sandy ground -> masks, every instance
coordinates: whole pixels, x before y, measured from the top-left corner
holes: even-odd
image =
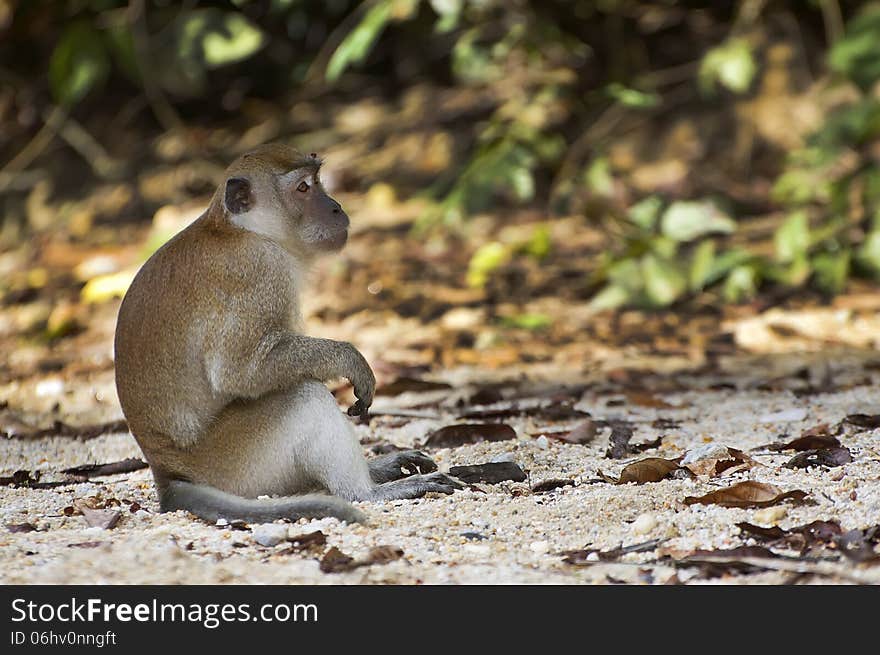
[[[880,524],[880,430],[858,430],[846,425],[838,438],[852,452],[853,462],[834,468],[782,469],[792,452],[752,454],[763,465],[725,477],[708,479],[668,479],[657,483],[616,485],[595,481],[597,468],[615,476],[627,462],[647,456],[674,457],[710,442],[747,450],[825,422],[835,424],[851,413],[877,414],[878,380],[858,363],[838,362],[835,377],[838,390],[798,397],[789,391],[748,389],[759,375],[750,363],[737,374],[738,389],[707,390],[711,380],[692,378],[689,391],[657,395],[681,409],[658,409],[631,404],[620,394],[587,388],[576,404],[597,418],[624,418],[637,424],[633,444],[663,436],[661,446],[621,461],[605,458],[609,429],[603,429],[589,445],[574,445],[532,436],[541,423],[526,415],[506,420],[518,431],[516,440],[429,451],[440,468],[510,458],[529,473],[527,483],[482,484],[453,494],[414,500],[359,504],[369,517],[367,525],[347,525],[334,520],[301,521],[287,527],[290,536],[320,530],[327,536],[326,544],[306,552],[292,552],[286,540],[271,548],[255,543],[254,526],[208,525],[185,513],[159,514],[148,469],[50,489],[0,487],[0,525],[31,523],[38,530],[18,534],[0,526],[0,583],[66,583],[89,584],[140,583],[256,583],[277,584],[402,583],[689,583],[880,582],[880,565],[856,564],[825,548],[811,555],[811,561],[768,560],[769,570],[708,576],[701,568],[677,566],[673,560],[699,549],[720,549],[755,543],[734,525],[741,521],[787,528],[818,520],[837,519],[845,530]],[[22,468],[42,472],[42,480],[63,479],[59,469],[84,463],[116,461],[141,455],[133,438],[125,432],[83,441],[68,437],[5,440],[0,446],[0,476]],[[810,494],[804,504],[784,503],[771,510],[685,505],[682,500],[746,479],[772,483],[786,491],[800,489]],[[427,411],[436,417],[408,421],[381,416],[356,429],[365,445],[378,439],[407,447],[417,447],[431,429],[454,422],[455,409],[443,404]],[[403,549],[403,558],[339,573],[322,573],[318,560],[332,546],[358,559],[380,544]],[[77,499],[121,500],[122,518],[112,530],[88,526],[81,514],[65,515]],[[624,555],[616,562],[589,561],[580,565],[565,563],[561,552],[589,547],[604,549],[662,539],[654,549]],[[424,403],[425,395],[410,394],[378,401],[375,410]],[[552,478],[570,478],[575,484],[544,493],[531,493],[530,485]],[[680,421],[679,427],[658,430],[650,425],[658,417]],[[782,421],[769,415],[787,411]],[[132,501],[142,509],[128,511]]]

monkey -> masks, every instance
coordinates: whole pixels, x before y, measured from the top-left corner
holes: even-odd
[[[365,521],[365,515],[350,502],[416,498],[428,492],[451,493],[462,484],[439,471],[429,456],[412,449],[366,460],[354,429],[324,382],[336,378],[348,378],[357,397],[347,414],[365,417],[374,397],[375,377],[365,358],[351,343],[304,335],[300,299],[308,271],[318,256],[340,251],[348,239],[349,217],[323,187],[319,175],[322,159],[282,144],[266,144],[240,156],[227,169],[205,212],[161,247],[142,265],[120,304],[114,341],[115,381],[124,416],[153,473],[161,511],[186,510],[206,521],[270,522],[279,519],[335,517],[348,522]]]

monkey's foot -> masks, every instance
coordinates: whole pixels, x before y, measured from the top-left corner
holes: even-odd
[[[379,485],[373,489],[373,500],[389,500],[419,498],[430,492],[436,492],[450,494],[456,489],[464,488],[462,484],[443,473],[437,472],[425,475],[414,475],[398,480]]]
[[[437,470],[437,466],[434,461],[420,451],[414,450],[407,450],[388,454],[368,461],[369,470],[372,481],[377,484],[381,484],[396,480],[420,473],[430,473]]]

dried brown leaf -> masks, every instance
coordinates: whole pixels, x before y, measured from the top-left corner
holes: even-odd
[[[698,497],[689,496],[684,499],[684,503],[688,505],[697,504],[714,504],[724,507],[755,508],[772,506],[787,499],[801,500],[807,496],[806,492],[799,490],[784,492],[778,487],[769,484],[752,481],[744,481],[728,487],[714,491]]]
[[[449,474],[469,484],[482,483],[494,484],[504,481],[520,482],[526,480],[526,476],[522,469],[514,462],[490,462],[481,464],[468,466],[454,466],[449,468]]]
[[[844,447],[834,447],[800,452],[783,465],[785,468],[806,468],[814,466],[836,467],[853,461],[850,451]]]
[[[512,427],[506,424],[461,424],[442,427],[430,434],[425,442],[424,447],[454,447],[483,442],[495,442],[513,439],[516,437],[516,432]]]
[[[533,485],[531,489],[533,493],[543,493],[567,486],[574,486],[574,481],[570,479],[547,479]]]
[[[598,475],[604,480],[613,484],[622,484],[633,482],[640,484],[651,482],[658,482],[668,477],[674,471],[680,468],[679,463],[680,459],[652,458],[643,459],[632,463],[623,468],[618,479],[611,478],[601,471],[597,471]]]
[[[30,523],[24,522],[26,523],[10,524],[4,524],[7,530],[12,533],[27,533],[32,532],[37,530],[36,526]]]

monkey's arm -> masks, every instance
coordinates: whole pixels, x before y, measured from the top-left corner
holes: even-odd
[[[237,397],[256,398],[270,392],[289,388],[301,380],[310,379],[325,381],[332,378],[343,377],[351,381],[357,401],[349,410],[349,414],[356,415],[366,412],[372,402],[375,386],[375,377],[369,365],[359,351],[349,343],[335,340],[311,337],[282,330],[273,330],[263,336],[253,350],[240,352],[237,357],[228,358],[219,366],[209,366],[209,370],[221,370],[221,374],[212,376],[212,384],[217,391]]]

